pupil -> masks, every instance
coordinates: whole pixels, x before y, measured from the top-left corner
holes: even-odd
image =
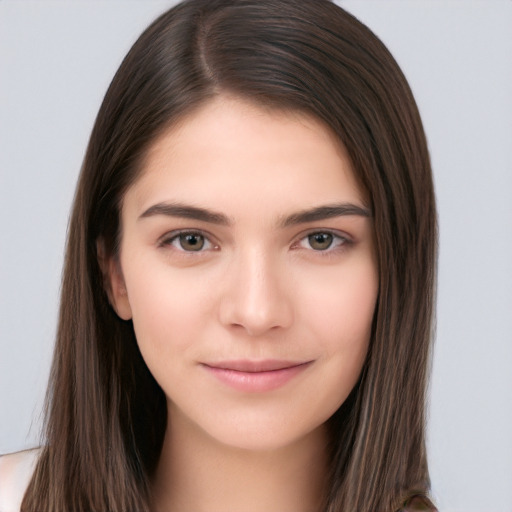
[[[180,244],[184,250],[194,251],[198,251],[202,249],[204,245],[204,240],[203,236],[195,234],[186,234],[184,235],[180,235]]]
[[[331,246],[333,238],[332,234],[326,233],[316,233],[309,236],[309,242],[311,247],[316,250],[323,250],[327,249]]]

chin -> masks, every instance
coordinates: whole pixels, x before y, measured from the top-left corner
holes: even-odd
[[[297,436],[293,437],[278,433],[244,432],[240,432],[228,437],[218,437],[217,440],[223,446],[230,449],[251,452],[274,452],[282,450],[295,445],[303,436]]]
[[[281,450],[312,439],[317,440],[318,436],[323,436],[326,430],[323,424],[301,425],[300,421],[290,421],[285,419],[258,417],[260,418],[246,418],[242,421],[234,421],[227,424],[216,425],[206,431],[210,436],[223,446],[238,450],[258,452],[268,452]]]

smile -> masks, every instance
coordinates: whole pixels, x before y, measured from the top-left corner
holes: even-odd
[[[281,387],[308,368],[314,361],[299,362],[276,360],[255,361],[245,360],[238,360],[236,361],[225,361],[213,363],[203,363],[203,367],[211,374],[223,383],[239,391],[253,393],[271,391]]]

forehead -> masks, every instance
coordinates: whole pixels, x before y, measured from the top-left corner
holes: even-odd
[[[152,202],[178,200],[208,206],[210,202],[232,204],[237,197],[242,208],[250,198],[260,198],[282,207],[299,208],[319,202],[355,201],[364,202],[363,196],[354,176],[350,160],[342,144],[330,130],[317,120],[300,112],[271,110],[237,98],[220,96],[188,115],[161,135],[148,150],[139,178],[126,194],[125,202],[133,203],[140,210]]]

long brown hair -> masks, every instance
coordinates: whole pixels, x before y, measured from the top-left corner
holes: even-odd
[[[24,512],[129,512],[149,511],[150,481],[160,453],[167,419],[164,394],[147,369],[138,349],[131,322],[122,321],[110,307],[99,260],[116,254],[119,237],[119,212],[125,191],[137,178],[149,146],[162,131],[219,93],[227,92],[271,108],[303,111],[320,120],[335,133],[349,153],[355,174],[368,196],[373,211],[380,284],[369,353],[358,385],[330,421],[331,445],[330,481],[324,511],[394,512],[415,496],[427,495],[429,484],[425,446],[425,394],[429,366],[436,255],[436,216],[429,156],[419,114],[407,82],[393,58],[377,37],[354,17],[327,0],[187,0],[162,15],[140,36],[116,73],[97,116],[81,172],[71,217],[63,278],[59,326],[47,400],[45,445],[23,502]]]

